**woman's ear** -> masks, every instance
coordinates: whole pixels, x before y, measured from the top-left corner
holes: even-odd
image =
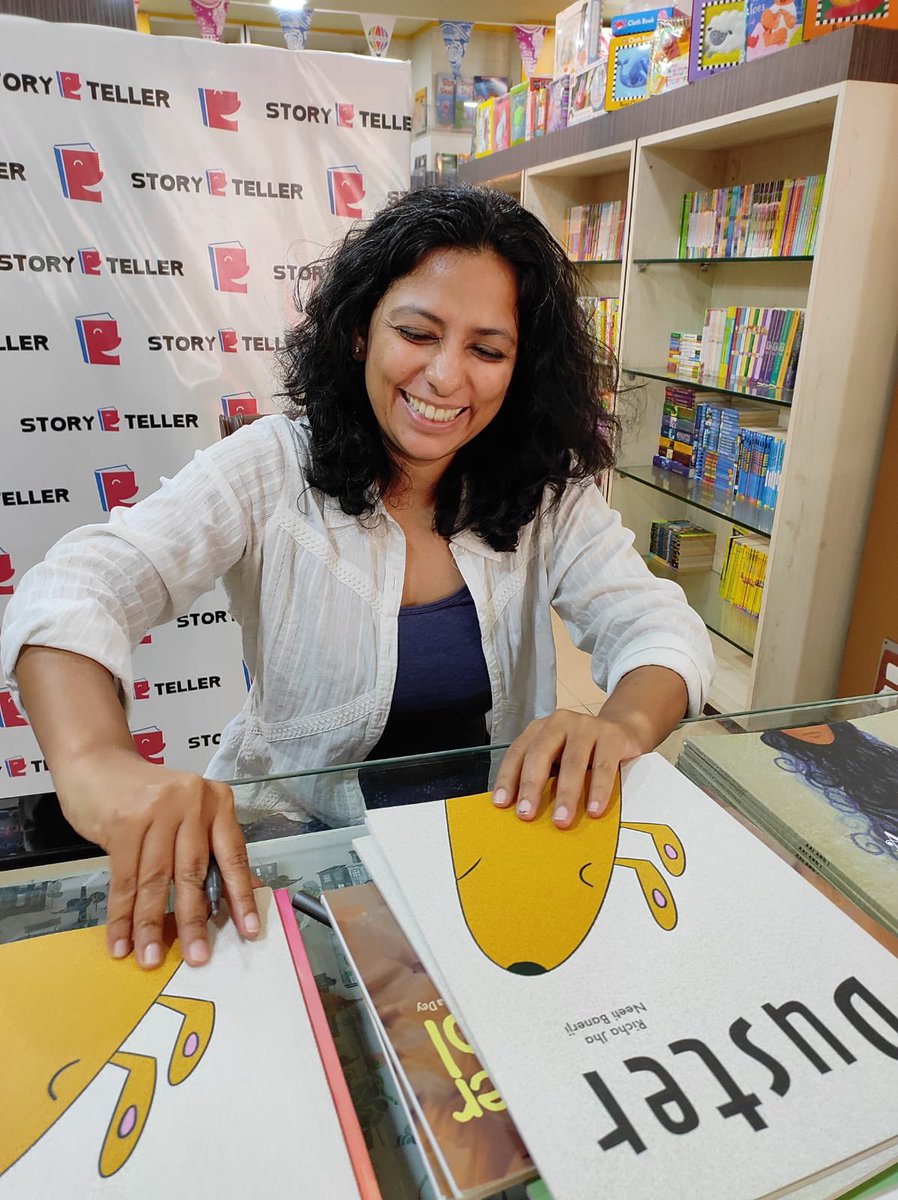
[[[365,361],[367,349],[367,345],[366,338],[355,329],[351,336],[351,352],[353,359],[360,363]]]

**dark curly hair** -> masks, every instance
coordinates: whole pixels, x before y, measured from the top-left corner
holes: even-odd
[[[393,282],[413,270],[428,252],[444,248],[494,252],[511,266],[517,282],[518,352],[504,404],[491,422],[456,454],[437,487],[434,527],[444,538],[471,527],[495,550],[514,550],[521,528],[533,518],[548,487],[557,503],[569,481],[596,476],[612,465],[617,424],[608,407],[616,387],[617,371],[612,353],[593,339],[578,298],[578,276],[565,254],[538,219],[505,194],[487,189],[438,187],[405,193],[377,213],[367,224],[355,227],[325,259],[322,277],[306,303],[304,317],[288,334],[280,359],[287,411],[305,417],[311,430],[309,484],[338,499],[345,513],[364,516],[402,471],[387,452],[365,388],[363,366],[351,354],[352,333],[366,334],[372,313]]]

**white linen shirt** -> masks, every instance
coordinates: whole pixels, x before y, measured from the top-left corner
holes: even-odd
[[[98,661],[117,678],[125,703],[132,693],[131,651],[148,630],[181,615],[222,576],[233,614],[242,627],[243,655],[254,680],[242,710],[227,726],[206,774],[213,778],[236,780],[363,760],[381,737],[390,709],[397,667],[398,621],[405,566],[405,536],[380,503],[369,518],[355,518],[306,482],[308,431],[303,422],[276,415],[254,423],[196,455],[175,477],[133,508],[114,508],[107,524],[86,526],[65,536],[23,578],[5,612],[1,642],[3,672],[15,688],[14,667],[21,648],[29,642],[73,651]],[[471,530],[450,538],[450,550],[475,602],[493,697],[488,723],[492,743],[510,742],[533,718],[549,715],[556,708],[556,662],[549,608],[556,609],[577,646],[591,655],[594,681],[610,693],[625,674],[642,665],[659,664],[680,674],[688,689],[690,714],[700,713],[714,663],[707,631],[675,583],[654,578],[632,545],[633,539],[591,481],[570,485],[554,509],[546,500],[512,552],[496,552]],[[313,781],[300,798],[281,787],[256,790],[252,811],[292,810],[337,825],[359,822],[364,810],[358,788],[317,788]]]

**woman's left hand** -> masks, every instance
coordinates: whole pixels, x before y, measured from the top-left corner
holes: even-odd
[[[531,821],[537,814],[543,791],[554,764],[558,763],[558,776],[552,821],[561,829],[570,828],[577,813],[589,768],[591,773],[585,811],[591,818],[600,816],[607,805],[620,763],[641,754],[643,747],[635,732],[623,721],[560,709],[549,717],[532,721],[507,750],[500,765],[493,792],[493,803],[502,808],[515,803],[518,816]]]

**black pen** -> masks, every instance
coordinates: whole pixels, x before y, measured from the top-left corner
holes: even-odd
[[[219,910],[222,891],[222,879],[214,855],[210,852],[206,876],[204,882],[204,890],[212,918],[217,917]]]
[[[330,927],[331,922],[325,906],[305,892],[297,891],[292,898],[292,905],[299,912],[312,918],[321,923]]]

